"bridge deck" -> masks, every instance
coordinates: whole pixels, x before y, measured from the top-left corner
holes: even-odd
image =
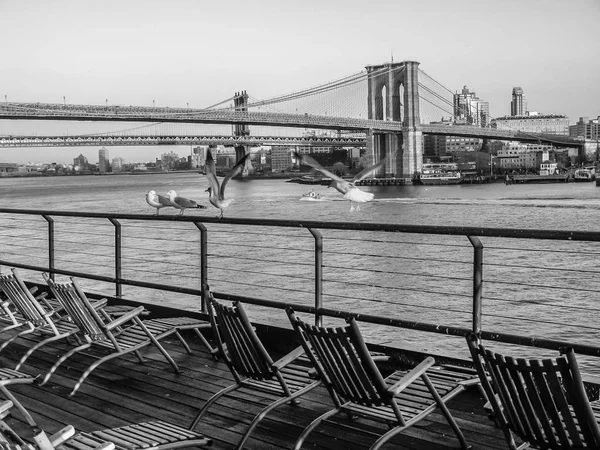
[[[102,365],[91,374],[78,393],[72,399],[66,396],[88,358],[83,356],[75,357],[55,374],[45,386],[18,386],[11,389],[44,429],[53,433],[67,424],[72,424],[78,430],[89,431],[152,419],[161,419],[184,425],[190,424],[198,410],[210,396],[220,388],[231,383],[232,379],[224,363],[212,359],[197,338],[187,334],[194,350],[194,355],[188,355],[176,340],[167,341],[166,346],[184,371],[177,376],[158,352],[151,350],[145,351],[148,361],[144,364],[138,364],[134,358],[117,360]],[[247,450],[291,448],[304,427],[314,418],[332,406],[324,388],[319,388],[302,400],[297,407],[284,406],[277,409],[264,420],[247,444]],[[253,416],[265,402],[264,397],[246,393],[240,397],[227,399],[214,406],[202,420],[197,429],[213,438],[213,449],[232,449]],[[485,415],[482,402],[477,389],[472,388],[455,398],[449,405],[473,450],[506,448],[502,434]],[[430,418],[397,437],[385,447],[403,449],[444,449],[457,448],[458,443],[451,429],[440,414],[434,413]],[[374,441],[374,436],[350,429],[355,424],[343,420],[339,426],[328,425],[318,428],[305,444],[305,448],[320,450],[368,448]],[[22,370],[32,375],[46,371],[68,344],[56,344],[34,353]],[[0,358],[5,366],[14,367],[19,355],[33,343],[26,339],[20,339],[5,350]],[[16,412],[9,420],[16,430],[30,437],[31,432]],[[382,426],[372,426],[378,433],[383,431]],[[367,425],[362,421],[358,421],[359,426]]]

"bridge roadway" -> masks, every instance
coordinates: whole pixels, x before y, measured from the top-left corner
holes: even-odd
[[[0,103],[0,119],[21,120],[115,121],[167,123],[240,124],[354,131],[370,132],[378,134],[399,134],[409,131],[401,122],[395,121],[326,116],[307,114],[296,114],[238,111],[228,109],[212,110],[127,106],[75,105],[32,103],[6,103]],[[550,143],[558,147],[582,147],[585,141],[565,136],[537,133],[525,133],[515,130],[503,130],[470,126],[456,126],[421,124],[415,131],[420,131],[424,134],[482,138],[527,142]]]
[[[245,145],[251,146],[270,145],[294,145],[339,146],[365,147],[366,143],[365,137],[321,137],[317,136],[303,137],[246,136],[138,136],[84,135],[82,136],[0,136],[0,148],[21,147],[74,146],[134,146],[157,145],[224,145],[228,146]]]

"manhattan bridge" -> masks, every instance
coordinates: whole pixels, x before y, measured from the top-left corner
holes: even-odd
[[[217,104],[201,109],[148,106],[96,105],[0,102],[0,147],[26,147],[112,145],[234,145],[239,160],[251,145],[316,145],[365,147],[367,157],[372,164],[397,150],[397,155],[379,175],[394,174],[407,179],[422,168],[423,135],[435,135],[548,143],[556,147],[582,147],[583,141],[565,136],[520,132],[516,130],[488,128],[470,125],[451,126],[452,121],[440,123],[441,118],[453,118],[456,112],[452,91],[420,68],[417,61],[405,61],[368,66],[362,71],[318,86],[268,99],[258,99],[243,90]],[[88,123],[94,125],[92,131],[69,133],[56,131],[40,134],[37,130],[40,121]],[[26,121],[28,132],[14,131],[16,121]],[[301,129],[316,131],[307,134]]]

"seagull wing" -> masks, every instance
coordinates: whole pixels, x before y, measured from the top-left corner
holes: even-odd
[[[301,154],[294,152],[294,156],[304,164],[308,165],[312,167],[320,172],[324,175],[338,181],[346,181],[344,180],[325,169],[316,161],[311,157],[305,154]]]
[[[219,196],[221,200],[224,198],[224,193],[226,184],[234,177],[241,172],[245,164],[247,159],[250,157],[250,153],[245,155],[237,162],[226,176],[222,182],[221,187],[219,192]]]
[[[158,203],[159,203],[164,206],[171,206],[171,203],[166,197],[159,194],[156,195],[157,199]]]
[[[364,169],[355,176],[352,181],[354,183],[363,179],[367,177],[371,174],[375,172],[385,165],[388,160],[393,156],[397,155],[397,150],[384,158],[377,163]]]
[[[213,194],[218,196],[220,188],[218,180],[216,174],[216,169],[214,160],[210,151],[207,152],[205,166],[206,164],[206,175]]]

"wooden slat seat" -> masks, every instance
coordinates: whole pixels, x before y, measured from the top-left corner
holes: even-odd
[[[598,408],[594,410],[587,397],[573,348],[564,349],[564,355],[554,359],[535,359],[515,358],[490,351],[481,344],[478,336],[472,333],[467,336],[468,345],[484,391],[493,411],[493,417],[504,433],[505,439],[510,449],[531,447],[547,449],[567,449],[600,448],[600,426],[598,420]],[[514,436],[518,437],[524,443],[517,446]]]
[[[186,447],[207,447],[212,445],[212,439],[199,433],[194,432],[175,424],[158,420],[89,432],[76,433],[74,428],[70,424],[49,437],[42,429],[34,425],[32,443],[28,442],[15,432],[4,420],[12,406],[12,401],[6,401],[0,404],[0,448],[36,450],[164,450]]]
[[[290,321],[307,354],[328,391],[334,404],[334,409],[322,414],[306,427],[296,442],[294,449],[300,449],[305,439],[322,422],[339,414],[345,414],[351,417],[357,416],[388,424],[390,430],[379,437],[370,449],[378,449],[394,436],[420,421],[439,408],[454,431],[463,449],[469,448],[460,429],[445,404],[472,383],[473,377],[464,374],[451,377],[446,373],[434,370],[429,372],[435,361],[430,356],[410,371],[396,371],[384,379],[365,343],[354,318],[349,318],[347,327],[320,327],[307,324],[297,317],[292,308],[288,307],[286,311]]]

